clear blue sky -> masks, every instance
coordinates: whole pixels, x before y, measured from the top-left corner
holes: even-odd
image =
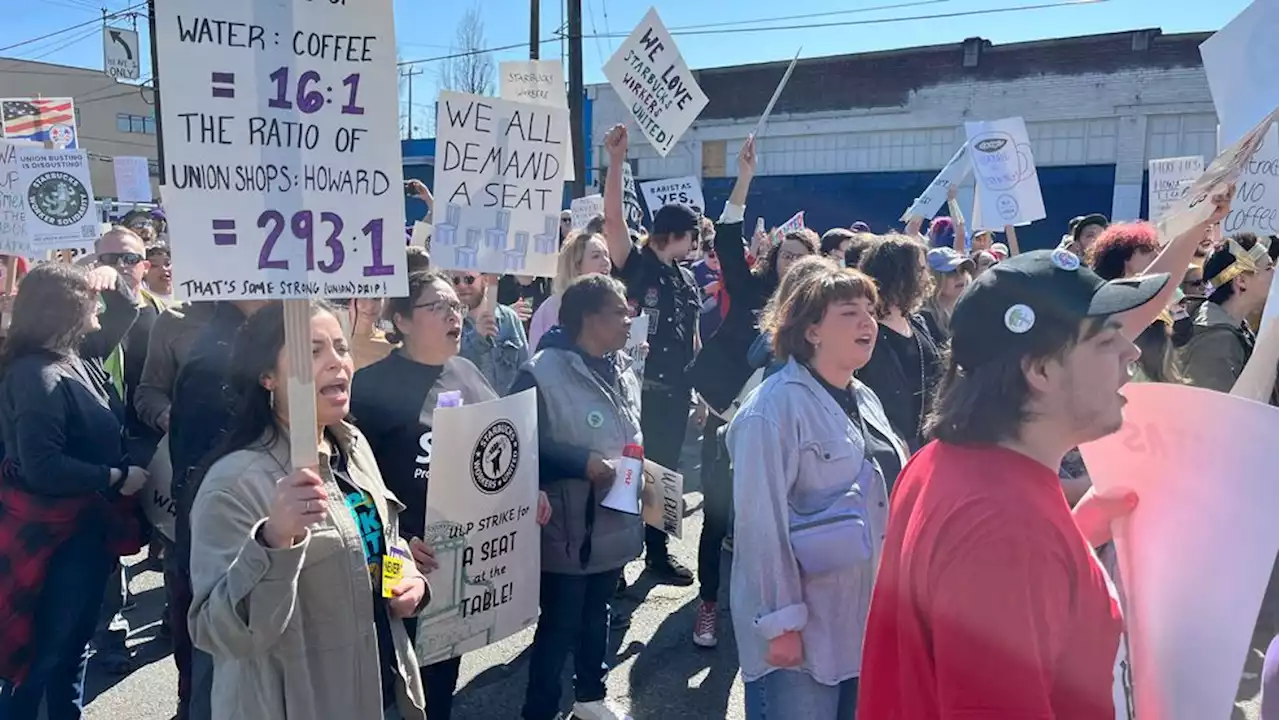
[[[722,29],[747,29],[776,25],[803,26],[788,30],[676,36],[676,40],[689,66],[697,68],[789,59],[801,45],[806,57],[954,42],[978,35],[997,43],[1157,27],[1168,33],[1219,29],[1248,5],[1248,0],[1117,0],[1044,9],[944,18],[949,14],[1052,3],[1060,0],[793,0],[782,3],[763,0],[653,0],[669,29],[716,24]],[[447,55],[459,20],[470,5],[466,0],[395,0],[398,44],[404,60]],[[5,13],[0,29],[0,48],[100,17],[102,5],[114,11],[136,4],[136,0],[25,0],[23,11]],[[102,67],[100,26],[91,25],[43,41],[0,52],[0,56],[33,59],[84,67]],[[485,0],[478,2],[489,47],[528,43],[529,0]],[[584,34],[627,34],[653,3],[639,0],[583,0]],[[584,38],[586,83],[602,82],[601,67],[618,44],[618,38]],[[437,62],[418,66],[426,72],[415,81],[415,103],[421,110],[432,106]],[[542,38],[553,38],[562,21],[562,2],[543,0],[541,22]],[[922,18],[897,22],[824,27],[820,25],[907,17]],[[526,48],[495,52],[495,61],[528,57]],[[560,57],[563,45],[559,40],[542,45],[543,58]],[[734,21],[752,21],[801,15],[812,17],[724,26]],[[149,63],[144,17],[139,19],[143,35],[143,62]]]

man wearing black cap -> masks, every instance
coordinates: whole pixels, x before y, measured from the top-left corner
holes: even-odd
[[[1109,222],[1106,216],[1098,213],[1078,216],[1071,220],[1068,227],[1069,237],[1064,237],[1063,242],[1060,246],[1083,258],[1088,249],[1108,226]]]
[[[606,204],[605,231],[614,268],[613,275],[625,283],[632,311],[648,317],[648,351],[642,388],[641,419],[645,457],[671,470],[677,470],[688,424],[692,388],[685,372],[699,348],[698,319],[701,308],[701,293],[691,272],[680,265],[692,248],[699,233],[700,215],[682,202],[665,205],[654,214],[652,230],[642,248],[632,243],[623,214],[609,211],[610,198],[621,197],[622,172],[613,172],[626,163],[627,135],[625,126],[617,125],[606,136],[605,147],[610,157],[611,171],[606,178]],[[669,556],[665,533],[646,525],[646,568],[661,580],[686,586],[693,582],[693,573]]]
[[[1168,273],[1104,282],[1065,248],[1017,255],[981,274],[960,296],[952,317],[951,357],[927,431],[935,439],[913,458],[896,483],[864,644],[859,716],[880,720],[948,717],[1114,719],[1113,674],[1123,624],[1113,588],[1092,549],[1109,539],[1109,521],[1132,510],[1136,496],[1104,497],[1089,493],[1072,511],[1064,499],[1056,470],[1068,449],[1119,431],[1125,399],[1120,393],[1140,352],[1132,339],[1173,293]]]

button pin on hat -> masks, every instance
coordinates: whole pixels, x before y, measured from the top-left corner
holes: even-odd
[[[1035,313],[1033,309],[1024,304],[1014,304],[1007,309],[1004,315],[1004,323],[1006,328],[1011,332],[1015,334],[1023,334],[1031,330],[1035,323]]]
[[[1051,263],[1057,268],[1066,271],[1077,271],[1081,265],[1080,259],[1075,254],[1063,247],[1059,247],[1051,252],[1050,259]]]

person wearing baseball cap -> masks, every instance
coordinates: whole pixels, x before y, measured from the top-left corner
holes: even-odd
[[[922,307],[920,313],[934,340],[939,344],[945,344],[950,339],[950,318],[959,296],[972,280],[976,272],[976,265],[973,260],[960,254],[950,247],[937,247],[927,253],[927,262],[933,282],[931,294]]]
[[[1061,247],[1083,257],[1094,241],[1110,224],[1107,217],[1099,213],[1094,213],[1075,217],[1069,222],[1068,231],[1069,237],[1065,235],[1059,247]]]

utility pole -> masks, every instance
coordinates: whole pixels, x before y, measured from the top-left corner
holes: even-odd
[[[148,0],[147,5],[148,9],[149,37],[152,77],[157,150],[158,177],[160,185],[166,185],[166,172],[162,126],[161,93],[159,63],[157,48],[157,30],[155,0]]]
[[[531,60],[538,60],[540,56],[540,9],[539,0],[530,0],[530,40],[529,55]]]
[[[584,102],[582,28],[582,0],[567,0],[568,4],[569,74],[569,97],[570,121],[573,143],[575,179],[572,184],[572,197],[579,198],[585,195],[586,180],[585,151],[586,135],[584,131]]]
[[[416,65],[410,67],[404,73],[408,80],[408,116],[407,139],[414,140],[413,113],[414,115],[413,93],[414,77],[423,74],[424,71],[418,70]]]

